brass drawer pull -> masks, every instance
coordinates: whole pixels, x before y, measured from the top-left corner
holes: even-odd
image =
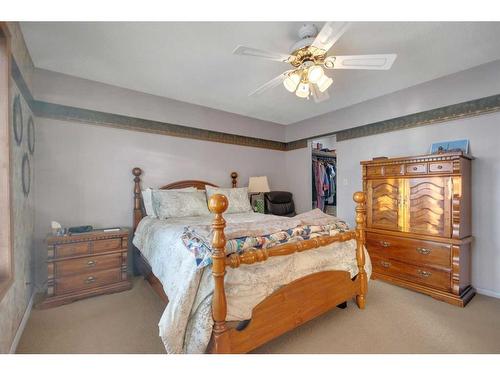
[[[390,246],[390,243],[386,241],[380,241],[380,244],[381,246],[386,248]]]
[[[421,276],[426,278],[430,276],[431,276],[432,273],[428,271],[418,270],[417,273]]]
[[[89,276],[85,281],[86,284],[88,284],[92,283],[96,281],[96,278],[93,276]]]
[[[87,264],[89,267],[94,266],[96,265],[96,261],[90,260],[87,262]]]
[[[384,268],[388,268],[392,265],[391,264],[390,262],[382,261],[380,263]]]
[[[431,253],[431,249],[419,247],[415,250],[420,254],[425,255],[427,255]]]

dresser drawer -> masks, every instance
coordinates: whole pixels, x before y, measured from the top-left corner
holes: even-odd
[[[384,176],[403,175],[404,173],[404,165],[388,165],[381,167],[383,168],[383,172],[382,170]]]
[[[429,163],[429,172],[432,173],[452,173],[453,171],[453,163],[451,162],[433,162]]]
[[[114,269],[83,273],[76,275],[57,278],[55,282],[56,290],[56,294],[60,294],[93,288],[121,281],[121,268],[116,268]]]
[[[74,243],[55,245],[55,257],[58,258],[85,255],[89,254],[89,248],[90,250],[89,242],[76,242]]]
[[[99,240],[93,241],[92,247],[93,249],[93,253],[107,252],[108,251],[118,250],[122,249],[122,238],[111,238],[113,239]]]
[[[102,255],[55,262],[55,273],[56,277],[75,275],[81,273],[92,272],[120,267],[122,262],[122,256],[121,252],[116,254]]]
[[[384,274],[420,284],[429,286],[440,290],[449,291],[451,290],[451,274],[448,272],[422,266],[413,265],[391,259],[384,258],[376,256],[371,257],[374,272]]]
[[[416,164],[410,164],[406,165],[406,174],[412,175],[413,174],[426,174],[427,172],[427,164],[425,163],[420,163]]]
[[[372,255],[399,260],[410,263],[417,264],[423,264],[429,266],[433,266],[447,269],[451,269],[451,245],[435,242],[383,235],[372,233],[367,233],[366,239],[366,243],[368,251]]]
[[[367,175],[368,177],[372,177],[383,176],[383,167],[381,166],[368,166],[367,169]]]

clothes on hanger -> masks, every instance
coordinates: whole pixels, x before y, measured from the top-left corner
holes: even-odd
[[[315,202],[316,207],[324,211],[327,203],[333,205],[336,201],[335,197],[336,191],[336,167],[335,158],[327,157],[313,157],[312,164],[312,182],[313,202]]]

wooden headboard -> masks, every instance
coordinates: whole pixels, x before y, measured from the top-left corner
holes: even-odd
[[[145,215],[146,215],[142,196],[141,181],[142,169],[137,167],[136,167],[131,171],[134,176],[134,198],[133,221],[133,231],[135,231],[139,223]],[[185,180],[174,182],[163,186],[159,189],[163,190],[180,189],[188,187],[194,187],[200,190],[204,190],[206,185],[217,187],[215,184],[209,182],[198,180]],[[232,182],[232,186],[234,189],[237,185],[237,180],[238,174],[233,171],[230,175]]]

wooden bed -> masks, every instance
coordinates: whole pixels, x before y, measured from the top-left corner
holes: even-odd
[[[226,238],[224,234],[225,222],[223,215],[229,204],[225,196],[218,194],[211,197],[208,203],[209,209],[215,215],[212,226],[214,233],[212,243],[213,252],[212,259],[212,272],[214,279],[214,290],[212,304],[212,312],[214,323],[211,339],[206,353],[246,353],[328,311],[337,306],[344,307],[347,300],[355,298],[359,308],[364,310],[367,291],[367,275],[364,268],[365,262],[364,246],[365,238],[365,196],[363,192],[356,192],[353,197],[356,204],[356,229],[333,236],[324,236],[293,243],[288,243],[268,249],[251,249],[239,254],[225,255]],[[252,318],[245,322],[226,322],[227,307],[224,287],[225,267],[237,268],[243,264],[250,264],[266,261],[269,257],[282,256],[353,239],[357,241],[356,258],[359,272],[352,280],[348,271],[327,271],[311,274],[296,280],[282,287],[255,306],[252,311]],[[163,300],[168,304],[168,299],[159,280],[151,273],[151,268],[138,250],[134,249],[135,269],[143,274]],[[134,233],[140,221],[145,215],[141,191],[141,168],[134,168],[132,172],[134,176],[134,198],[133,225]],[[212,183],[196,180],[187,180],[164,185],[161,189],[174,189],[193,187],[204,190],[206,185],[218,187]],[[233,189],[237,183],[237,175],[234,171],[231,175]]]

